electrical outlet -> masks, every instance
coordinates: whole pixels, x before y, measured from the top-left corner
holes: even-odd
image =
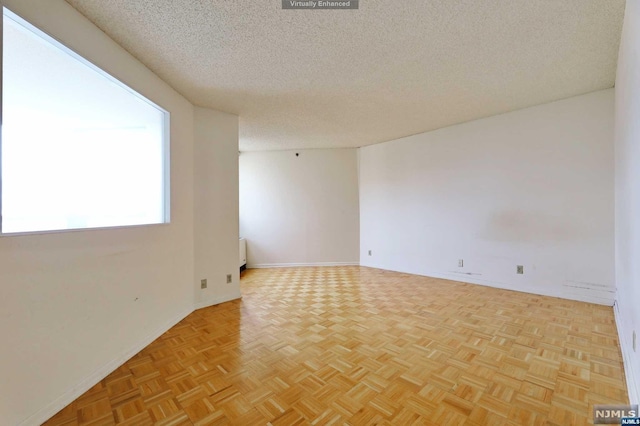
[[[635,353],[636,351],[636,333],[634,329],[632,336],[632,348]]]
[[[202,279],[201,282],[201,289],[206,289],[207,287],[207,279]]]
[[[523,271],[523,265],[517,265],[517,274],[521,274],[525,273]]]
[[[463,259],[459,259],[458,262],[458,267],[463,267],[464,261],[463,263]]]
[[[372,256],[372,250],[368,250],[368,256]]]
[[[227,274],[226,277],[226,282],[227,284],[232,283],[232,276],[231,274]]]

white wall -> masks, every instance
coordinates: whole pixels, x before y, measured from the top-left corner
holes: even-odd
[[[248,267],[258,267],[296,265],[358,264],[359,224],[357,159],[357,149],[321,149],[315,150],[253,152],[243,152],[240,156],[240,235],[247,240]]]
[[[5,5],[164,108],[171,113],[171,224],[117,229],[68,232],[0,238],[0,423],[9,425],[24,424],[39,424],[75,398],[175,323],[193,310],[195,275],[194,231],[208,234],[203,239],[218,247],[212,250],[215,265],[211,271],[237,269],[237,218],[229,220],[237,192],[237,170],[233,165],[211,175],[229,184],[230,188],[222,190],[218,185],[204,192],[201,184],[197,184],[198,196],[194,198],[194,110],[192,105],[62,0],[2,0]],[[223,126],[222,141],[217,141],[214,149],[198,145],[198,154],[206,153],[205,160],[198,159],[198,165],[218,166],[215,160],[218,154],[228,159],[230,150],[237,151],[237,119],[213,112],[209,117]],[[194,222],[194,201],[206,206],[210,217],[203,221]],[[216,229],[227,227],[220,240],[213,239],[210,225],[217,222]],[[210,302],[220,297],[213,292],[199,301]],[[207,200],[226,200],[219,209]],[[199,110],[196,123],[202,125],[204,113]],[[221,253],[233,253],[233,264],[226,258]],[[225,248],[232,234],[234,245]],[[208,268],[198,264],[198,272]]]
[[[475,121],[364,148],[360,152],[361,265],[368,266],[606,304],[613,304],[614,269],[613,264],[613,93],[610,89]],[[524,265],[524,275],[516,275],[516,265]],[[458,259],[464,259],[464,267],[458,268]]]
[[[194,213],[195,225],[195,298],[197,307],[207,306],[240,297],[238,249],[239,234],[238,173],[238,116],[195,107],[195,209]],[[200,286],[200,279],[207,279],[207,288],[202,290]],[[232,274],[232,284],[226,284],[226,274]]]
[[[640,403],[640,358],[632,347],[632,337],[634,330],[640,331],[640,314],[637,305],[640,300],[640,138],[640,53],[640,4],[638,0],[627,0],[626,10],[618,61],[615,95],[615,214],[616,221],[615,238],[615,264],[617,295],[616,317],[624,361],[630,398],[633,403]]]

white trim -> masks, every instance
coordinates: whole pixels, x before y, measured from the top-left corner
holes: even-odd
[[[590,303],[607,306],[612,306],[614,301],[613,291],[610,298],[605,298],[587,294],[582,294],[570,293],[563,291],[564,287],[540,287],[528,286],[516,287],[507,283],[481,279],[452,273],[446,274],[440,274],[428,275],[433,277],[472,284],[532,294]]]
[[[299,267],[338,266],[360,266],[359,262],[317,262],[313,263],[276,263],[254,264],[247,264],[248,269],[275,268]]]
[[[640,393],[632,360],[633,358],[633,353],[632,344],[629,340],[629,336],[631,336],[625,328],[624,323],[621,318],[619,303],[614,303],[614,309],[615,319],[622,356],[625,375],[628,392],[628,396],[631,404],[636,404],[640,403]]]
[[[421,273],[402,271],[367,265],[361,265],[361,266],[409,274],[454,281],[483,286],[539,295],[559,298],[597,304],[607,306],[613,306],[614,300],[614,296],[613,289],[611,289],[611,297],[599,297],[587,294],[578,294],[563,292],[563,287],[557,288],[524,286],[520,287],[516,287],[507,283],[479,278],[478,277],[467,273],[441,272],[430,271]]]
[[[226,302],[234,300],[241,299],[242,296],[239,290],[232,294],[221,297],[215,298],[211,300],[196,302],[195,305],[195,310],[199,309],[220,304]]]
[[[101,367],[65,392],[59,397],[52,402],[37,411],[19,424],[21,426],[40,425],[52,417],[58,412],[94,386],[119,367],[187,316],[193,312],[193,309],[186,309],[150,333],[128,350],[122,353],[111,361]]]

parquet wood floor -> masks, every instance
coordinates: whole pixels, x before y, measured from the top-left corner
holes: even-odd
[[[592,423],[592,404],[628,404],[613,308],[361,267],[317,267],[245,271],[242,280],[243,299],[195,311],[51,419],[46,425],[266,425],[431,425],[578,425]]]

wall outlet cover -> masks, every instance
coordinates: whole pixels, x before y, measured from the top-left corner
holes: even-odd
[[[206,289],[207,287],[207,279],[202,279],[201,282],[201,289]]]

